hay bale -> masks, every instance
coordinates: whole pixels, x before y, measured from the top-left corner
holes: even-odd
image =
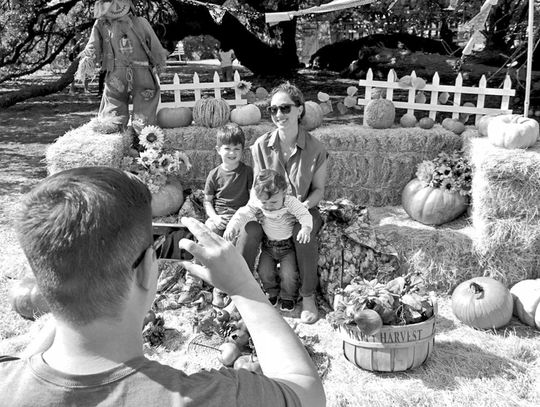
[[[119,168],[123,157],[127,154],[131,141],[130,136],[125,133],[119,133],[103,134],[94,131],[92,122],[69,131],[58,139],[46,149],[46,158],[47,170],[50,175],[66,169],[88,166],[106,166]]]
[[[425,225],[411,219],[402,207],[393,206],[374,208],[368,208],[370,223],[376,234],[385,238],[395,247],[402,262],[406,264],[412,270],[421,272],[428,285],[433,289],[451,291],[461,282],[472,277],[482,275],[483,272],[477,255],[473,246],[473,239],[474,231],[467,218],[462,217],[454,221],[438,227]]]
[[[325,199],[332,200],[340,198],[348,198],[361,205],[370,206],[396,205],[400,203],[402,190],[408,181],[414,177],[417,164],[424,160],[432,159],[442,151],[451,152],[462,148],[462,138],[438,125],[429,130],[418,128],[395,128],[379,130],[370,128],[357,124],[332,124],[315,129],[311,133],[325,144],[329,152],[328,175]],[[201,188],[209,171],[220,163],[214,148],[216,130],[195,126],[165,130],[166,138],[166,149],[183,149],[190,157],[194,165],[191,181],[194,187]],[[246,135],[246,146],[251,146],[257,137],[275,128],[269,121],[255,125],[242,127]],[[250,154],[247,150],[244,154],[244,161],[248,164],[252,163]]]
[[[465,142],[473,169],[473,180],[471,192],[473,205],[472,218],[476,232],[474,240],[474,246],[480,256],[485,275],[489,275],[509,285],[525,279],[540,277],[540,142],[528,150],[514,149],[504,149],[493,146],[484,138],[471,137]]]

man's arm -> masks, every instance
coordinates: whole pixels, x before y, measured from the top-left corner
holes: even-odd
[[[213,233],[201,223],[191,218],[182,218],[182,223],[187,226],[200,243],[185,239],[180,240],[179,246],[192,254],[202,265],[186,262],[182,262],[187,270],[229,294],[241,315],[251,335],[263,371],[266,376],[286,384],[297,394],[303,407],[321,407],[327,405],[323,387],[315,366],[298,337],[277,311],[269,302],[251,273],[246,263],[238,251],[228,242]]]

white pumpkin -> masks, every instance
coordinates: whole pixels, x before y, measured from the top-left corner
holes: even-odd
[[[540,131],[539,125],[536,120],[517,115],[506,114],[494,117],[489,122],[487,128],[488,139],[493,145],[504,148],[511,149],[520,148],[525,149],[535,144],[538,139]]]
[[[231,111],[231,121],[241,126],[246,125],[252,125],[258,123],[261,119],[261,111],[256,105],[252,104],[248,104],[246,105],[237,107]]]

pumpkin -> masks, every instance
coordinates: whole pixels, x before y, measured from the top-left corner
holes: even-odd
[[[184,198],[182,185],[178,181],[174,180],[175,181],[169,181],[159,189],[156,193],[152,193],[151,205],[152,217],[161,216],[166,216],[178,211],[184,202]]]
[[[38,289],[35,278],[31,277],[26,277],[18,281],[9,289],[8,297],[13,309],[16,312],[24,318],[32,320],[44,314],[49,312],[49,306]]]
[[[240,125],[250,125],[258,123],[261,119],[262,115],[260,109],[256,105],[252,104],[248,104],[244,106],[239,106],[231,111],[231,121]]]
[[[186,107],[177,107],[175,108],[164,108],[160,109],[157,113],[157,121],[158,125],[162,128],[170,128],[185,127],[191,124],[193,119],[191,110]]]
[[[430,129],[434,127],[435,123],[436,122],[432,119],[428,117],[423,117],[425,118],[421,118],[418,123],[419,127],[423,129]]]
[[[524,280],[514,285],[510,290],[510,292],[514,300],[514,315],[518,317],[520,321],[536,329],[540,329],[540,279],[530,280]]]
[[[301,121],[301,123],[305,129],[309,131],[314,129],[318,127],[322,124],[323,118],[323,113],[321,108],[318,103],[311,101],[306,101],[304,109],[305,109],[305,113]]]
[[[262,370],[259,362],[257,357],[252,354],[247,355],[243,355],[238,358],[234,363],[233,367],[235,370],[244,369],[261,374],[262,374]]]
[[[417,119],[415,115],[413,114],[405,114],[401,117],[400,122],[401,126],[405,127],[406,128],[414,127],[416,125],[417,121]]]
[[[196,101],[193,110],[193,118],[196,124],[200,126],[212,128],[219,127],[227,123],[230,117],[230,108],[227,102],[220,98],[218,99],[210,97],[211,98],[203,98]]]
[[[495,117],[501,115],[499,114],[488,114],[490,115],[485,115],[481,117],[478,121],[477,125],[479,136],[486,137],[487,137],[487,127],[490,121]]]
[[[493,145],[504,148],[511,149],[520,148],[525,149],[535,144],[539,136],[539,125],[536,120],[517,115],[512,115],[508,114],[498,116],[491,119],[487,126],[487,131],[488,139]]]
[[[465,125],[461,122],[458,120],[453,119],[449,118],[447,118],[443,120],[442,124],[443,128],[453,132],[458,135],[462,133],[465,129]]]
[[[499,328],[508,324],[512,316],[513,304],[512,296],[507,288],[501,283],[489,277],[476,277],[462,283],[456,287],[452,295],[452,309],[456,317],[465,324],[472,327],[480,329],[494,329]]]
[[[427,186],[419,179],[415,178],[406,185],[402,193],[402,205],[404,209],[411,218],[424,224],[431,225],[440,225],[449,222],[462,214],[467,209],[468,203],[465,197],[456,192],[451,192],[438,188]]]
[[[369,126],[376,129],[383,129],[391,127],[394,122],[396,113],[394,105],[392,101],[385,99],[380,98],[372,100],[367,104],[364,110],[364,115],[366,123]]]

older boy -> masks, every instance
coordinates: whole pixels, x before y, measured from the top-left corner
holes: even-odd
[[[93,167],[68,170],[47,178],[26,196],[18,213],[17,228],[18,238],[36,277],[38,287],[47,301],[54,317],[53,325],[40,340],[30,347],[24,359],[0,362],[0,390],[4,406],[141,406],[150,405],[171,406],[210,405],[325,406],[324,392],[315,368],[297,337],[268,302],[237,250],[197,221],[187,218],[181,219],[200,243],[182,239],[180,247],[192,253],[200,264],[183,263],[190,272],[227,291],[234,301],[252,336],[265,377],[243,370],[224,369],[196,373],[191,375],[144,358],[141,329],[143,319],[155,296],[158,277],[158,268],[152,241],[151,195],[142,182],[116,169]]]

